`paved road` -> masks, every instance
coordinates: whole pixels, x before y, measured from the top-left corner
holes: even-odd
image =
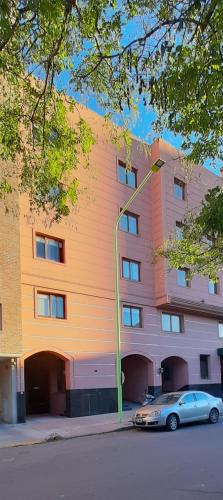
[[[223,500],[223,422],[213,426],[206,424],[184,427],[174,433],[169,433],[162,431],[148,431],[132,430],[96,436],[83,437],[59,442],[0,450],[0,496],[1,500],[155,500]]]

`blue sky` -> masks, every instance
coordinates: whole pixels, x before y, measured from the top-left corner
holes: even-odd
[[[156,114],[152,111],[148,111],[143,105],[140,105],[138,109],[139,109],[138,117],[133,123],[131,127],[131,132],[142,140],[144,140],[149,143],[153,142],[152,141],[152,123]],[[180,134],[176,135],[172,132],[168,130],[164,130],[162,134],[162,138],[171,144],[178,149],[180,149],[183,140]],[[97,103],[94,98],[90,98],[85,100],[85,104],[91,109],[102,115],[103,115],[103,111]],[[204,167],[218,175],[220,175],[220,169],[222,166],[222,161],[216,161],[216,167],[214,168],[210,161],[205,161]]]
[[[138,116],[131,123],[131,132],[140,139],[145,141],[151,144],[154,137],[152,130],[152,123],[156,114],[152,111],[148,111],[141,102],[138,108]],[[101,115],[105,114],[103,110],[99,105],[94,97],[90,96],[83,96],[75,94],[70,90],[69,94],[77,100],[92,110],[96,112]],[[178,149],[180,149],[183,140],[180,134],[176,135],[172,132],[168,130],[164,130],[162,134],[162,138],[171,144]],[[220,175],[220,169],[222,166],[222,162],[217,160],[215,168],[213,168],[213,164],[211,165],[209,161],[206,161],[204,165],[207,169],[213,172],[218,175]],[[63,88],[68,88],[68,78],[66,74],[64,74],[57,80],[56,85],[58,89]]]

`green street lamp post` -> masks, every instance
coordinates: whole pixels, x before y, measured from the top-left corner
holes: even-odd
[[[121,367],[120,344],[120,329],[121,325],[120,308],[120,302],[119,279],[119,270],[118,247],[118,231],[119,223],[123,214],[127,210],[153,174],[159,171],[161,167],[165,164],[165,160],[158,159],[152,166],[151,168],[139,185],[124,205],[118,216],[115,221],[114,234],[114,249],[115,271],[115,295],[116,317],[116,378],[118,398],[118,416],[120,423],[122,420],[122,378]]]

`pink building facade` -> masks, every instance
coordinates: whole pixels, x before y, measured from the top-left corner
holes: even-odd
[[[79,172],[84,187],[77,210],[59,224],[47,226],[43,216],[27,217],[27,201],[22,201],[20,221],[22,352],[17,361],[17,422],[23,422],[28,414],[48,413],[72,417],[117,411],[116,368],[116,342],[113,239],[115,219],[123,205],[157,158],[165,159],[166,165],[151,178],[122,220],[118,234],[119,246],[121,317],[121,347],[124,400],[141,402],[146,391],[155,394],[165,391],[186,388],[203,388],[213,393],[222,393],[223,317],[223,277],[219,276],[219,284],[215,287],[208,278],[195,277],[188,283],[186,270],[168,270],[168,263],[161,258],[154,262],[154,251],[171,233],[180,235],[180,224],[187,208],[198,207],[207,189],[220,183],[220,178],[201,167],[196,167],[190,176],[182,169],[175,149],[160,139],[152,145],[151,156],[147,156],[139,141],[134,140],[131,160],[133,167],[131,174],[125,170],[125,155],[104,139],[102,121],[96,114],[85,111],[97,135],[97,142],[91,154],[91,170]]]

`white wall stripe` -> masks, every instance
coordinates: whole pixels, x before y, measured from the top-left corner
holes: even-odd
[[[91,342],[108,343],[114,343],[114,341],[110,340],[92,339],[81,338],[69,337],[54,337],[53,340],[54,342],[59,341],[69,340],[74,341],[83,342],[83,343],[87,342]],[[49,339],[52,340],[52,337],[48,336],[35,335],[31,335],[31,339],[32,338]]]
[[[183,352],[185,350],[189,349],[198,350],[199,352],[203,352],[203,351],[208,349],[200,346],[196,347],[192,347],[190,344],[189,346],[183,345],[170,345],[164,344],[166,345],[162,346],[159,344],[155,344],[149,343],[145,344],[136,342],[133,342],[121,341],[121,344],[135,345],[142,346],[147,346],[158,347],[159,349],[166,348],[175,349],[179,349]],[[152,356],[152,353],[151,354]]]

